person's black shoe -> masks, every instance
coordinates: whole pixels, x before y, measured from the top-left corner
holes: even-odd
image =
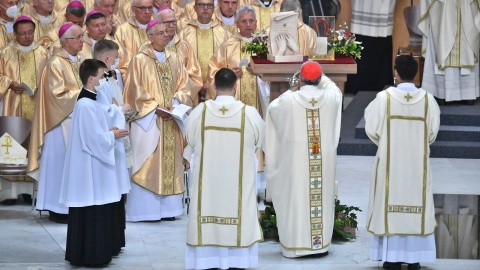
[[[17,199],[6,199],[1,202],[3,206],[4,205],[8,206],[12,205],[15,205],[17,201]]]
[[[464,105],[474,105],[475,104],[475,100],[463,100],[460,102]]]
[[[166,218],[162,218],[161,221],[174,221],[177,219],[174,217],[170,217]]]
[[[60,214],[50,211],[49,212],[49,220],[60,224],[68,224],[68,214]]]
[[[417,270],[421,268],[420,264],[419,263],[415,263],[413,264],[408,264],[408,270]]]
[[[387,262],[387,261],[383,263],[383,267],[384,269],[395,270],[400,270],[401,268],[401,264],[402,264],[401,262],[397,262],[393,263],[394,262]]]

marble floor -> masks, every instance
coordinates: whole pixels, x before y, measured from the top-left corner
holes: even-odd
[[[327,257],[319,258],[307,258],[289,259],[282,257],[278,243],[274,241],[266,241],[259,244],[259,269],[274,270],[329,269],[335,270],[352,269],[382,269],[381,263],[369,261],[370,234],[366,232],[365,225],[370,177],[373,164],[373,157],[350,156],[338,156],[337,177],[339,184],[339,198],[343,204],[359,206],[363,211],[359,215],[359,227],[356,240],[345,242],[334,242]],[[82,269],[77,267],[72,267],[64,261],[66,234],[66,225],[54,223],[48,220],[48,214],[41,215],[36,211],[32,211],[31,206],[24,204],[18,204],[13,206],[0,206],[0,269],[46,270],[51,269]],[[157,269],[167,270],[184,269],[184,254],[187,217],[182,216],[173,222],[135,223],[127,223],[126,238],[127,245],[119,256],[114,258],[107,269]],[[448,190],[447,183],[462,183],[457,188],[470,190],[471,194],[480,194],[480,160],[440,159],[432,159],[432,165],[436,190]],[[453,269],[472,270],[480,270],[480,260],[455,260],[439,259],[434,263],[422,263],[422,270],[436,269],[441,270]]]

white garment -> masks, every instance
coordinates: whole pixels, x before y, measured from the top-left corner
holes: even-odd
[[[268,108],[266,121],[267,125],[266,132],[265,148],[267,185],[267,196],[275,205],[280,242],[284,250],[284,256],[293,257],[326,252],[330,247],[333,229],[335,183],[336,151],[340,134],[341,110],[342,96],[337,86],[327,77],[323,76],[319,86],[305,85],[295,92],[289,90],[273,101]],[[316,136],[319,148],[318,153],[314,153],[313,144]]]
[[[244,140],[253,144],[245,144],[244,152],[250,152],[250,157],[244,157],[244,168],[238,167],[239,161],[231,162],[224,156],[222,165],[217,167],[221,168],[215,172],[211,172],[211,165],[219,165],[207,156],[217,156],[216,152],[212,152],[213,148],[209,147],[204,149],[203,144],[210,145],[214,141],[218,144],[229,142],[230,146],[235,136],[222,141],[219,136],[226,138],[228,134],[220,134],[226,131],[217,131],[209,132],[209,137],[204,142],[200,142],[201,133],[198,126],[202,117],[203,107],[206,105],[205,126],[232,127],[239,121],[239,114],[244,104],[238,101],[232,96],[220,96],[214,101],[209,101],[207,105],[200,104],[190,115],[186,122],[187,129],[186,137],[189,144],[184,153],[187,159],[193,155],[191,150],[195,151],[196,159],[192,158],[191,163],[192,176],[190,181],[192,202],[191,207],[192,211],[189,221],[187,242],[195,246],[186,245],[185,258],[185,269],[221,268],[226,269],[231,267],[242,268],[252,268],[258,266],[258,244],[255,239],[256,231],[261,238],[256,212],[256,208],[254,212],[249,211],[251,201],[256,205],[254,186],[257,165],[254,165],[255,149],[260,147],[263,140],[263,122],[255,109],[249,106],[245,113],[245,136],[252,137]],[[228,200],[219,198],[219,193],[215,196],[218,200],[226,203],[222,209],[213,210],[211,203],[215,201],[208,199],[213,197],[211,192],[216,189],[224,190],[219,182],[214,182],[213,178],[225,175],[232,175],[231,181],[235,182],[236,172],[243,168],[242,195],[242,222],[248,222],[252,216],[258,228],[248,227],[250,232],[242,230],[241,240],[236,239],[236,226],[224,224],[202,224],[202,244],[198,243],[196,239],[197,232],[195,223],[192,218],[196,219],[198,200],[202,195],[202,215],[237,217],[238,210],[231,209],[231,204],[226,205]],[[232,186],[232,192],[225,192],[226,197],[231,198],[238,195]],[[203,171],[202,179],[209,179],[211,183],[202,182],[201,189],[199,183],[200,171]],[[225,115],[214,112],[222,106],[228,108]],[[235,243],[240,240],[242,248],[230,247],[232,238]],[[239,150],[230,149],[234,157],[238,157]],[[203,156],[203,163],[200,157],[205,153],[210,153]],[[228,132],[231,137],[236,132]],[[202,152],[207,148],[210,152]],[[253,135],[256,141],[251,141]],[[222,146],[218,147],[222,153]],[[212,188],[213,181],[216,188]],[[197,171],[193,171],[194,165]],[[254,244],[250,245],[251,240]],[[230,170],[233,174],[228,173]]]
[[[39,169],[27,174],[30,176],[38,180],[38,185],[36,209],[41,210],[49,210],[61,214],[68,214],[68,207],[60,203],[59,204],[61,185],[63,174],[65,155],[66,150],[64,140],[64,136],[62,132],[61,125],[58,125],[45,134],[45,139],[44,144],[41,148],[41,155],[39,161]]]
[[[378,0],[374,1],[356,0],[352,0],[351,7],[352,7],[351,26],[351,32],[357,34],[374,37],[384,37],[391,36],[393,31],[393,16],[395,5],[395,0]]]
[[[117,178],[115,162],[115,142],[114,133],[109,128],[107,120],[102,112],[102,107],[94,100],[87,98],[82,98],[76,102],[73,112],[72,123],[69,135],[69,140],[65,157],[65,162],[59,201],[69,207],[82,207],[96,205],[102,205],[119,201],[121,197],[120,187]]]
[[[182,194],[166,196],[157,195],[150,191],[143,188],[132,181],[131,186],[126,205],[126,220],[132,222],[150,220],[158,220],[163,218],[179,216],[183,214]],[[157,116],[153,110],[150,114],[131,123],[130,134],[130,140],[133,144],[141,142],[146,144],[157,145],[160,134],[160,129],[155,125]],[[138,164],[142,164],[152,154],[155,149],[152,148],[150,153],[144,152],[140,153],[134,152],[134,160],[138,160]],[[132,170],[137,170],[140,168],[132,168]]]
[[[435,237],[433,234],[428,236],[383,236],[385,237],[372,236],[370,255],[372,261],[404,262],[405,263],[434,262],[436,259],[436,252]]]
[[[474,100],[480,96],[480,78],[479,80],[480,69],[478,61],[473,68],[469,69],[470,71],[468,75],[462,75],[462,70],[465,68],[446,68],[443,70],[443,74],[435,71],[438,70],[436,60],[436,54],[434,40],[430,38],[431,39],[426,39],[427,45],[422,83],[422,88],[436,97],[446,101],[469,100]],[[431,32],[430,28],[430,36],[432,36]]]

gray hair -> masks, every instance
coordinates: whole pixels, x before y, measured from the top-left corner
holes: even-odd
[[[288,11],[301,12],[301,8],[300,4],[298,0],[283,0],[283,1],[280,7],[280,11],[283,12]]]
[[[74,25],[70,26],[72,27],[68,27],[70,28],[66,30],[62,36],[62,37],[59,38],[62,45],[64,44],[62,43],[66,40],[65,39],[69,38],[73,38],[71,36],[72,29]]]
[[[240,17],[241,14],[246,14],[252,12],[256,20],[256,16],[255,9],[250,5],[244,5],[242,6],[236,10],[235,19],[236,22]]]

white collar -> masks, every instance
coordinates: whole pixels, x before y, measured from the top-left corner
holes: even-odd
[[[142,29],[146,29],[146,28],[148,24],[149,23],[145,24],[143,24],[139,23],[135,18],[135,22],[138,27]]]
[[[408,82],[404,82],[397,85],[397,89],[408,92],[412,92],[417,90],[418,89],[415,85],[414,83]]]
[[[47,16],[45,16],[38,14],[39,20],[41,24],[47,24],[51,22],[52,18],[52,14],[51,14]]]
[[[97,95],[97,92],[90,90],[84,87],[82,88],[86,90],[87,90],[87,91],[92,93],[96,95]]]
[[[77,62],[78,60],[78,56],[76,55],[74,56],[70,54],[62,47],[62,50],[68,55],[72,62]]]
[[[236,101],[234,97],[233,96],[221,95],[217,95],[216,100],[215,98],[215,102],[220,103],[222,103],[227,104],[232,103]]]
[[[200,23],[197,19],[197,23],[200,29],[209,29],[211,25],[212,21],[208,22],[210,23],[204,24]]]
[[[227,17],[226,17],[222,14],[221,13],[223,23],[226,25],[234,25],[235,23],[235,16]]]
[[[27,53],[25,52],[30,52],[32,49],[35,43],[36,42],[32,42],[29,46],[25,46],[21,45],[16,42],[16,43],[19,48],[20,52]]]
[[[259,0],[258,0],[259,4],[263,7],[267,7],[264,3],[263,1]],[[271,1],[266,4],[269,4],[269,8],[271,5],[270,3],[274,1],[275,0],[269,0]]]
[[[166,60],[166,58],[165,51],[161,52],[154,50],[153,50],[156,57],[159,62],[165,62]]]
[[[246,37],[241,36],[243,41],[246,42],[251,42],[253,39],[253,37],[246,38]]]

